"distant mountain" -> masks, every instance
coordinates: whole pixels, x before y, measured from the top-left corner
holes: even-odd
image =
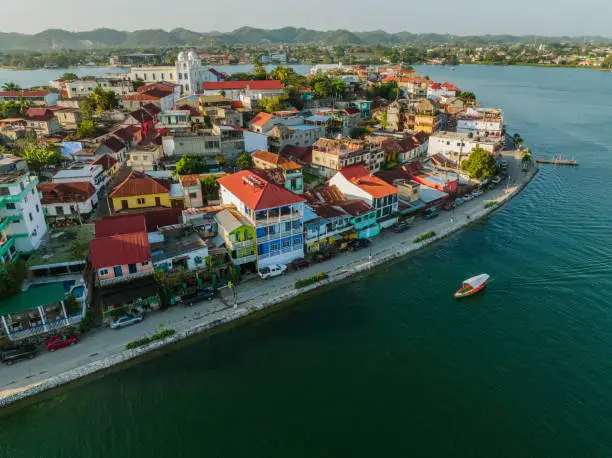
[[[152,29],[128,32],[105,28],[84,32],[70,32],[59,29],[49,29],[34,35],[14,33],[0,33],[0,50],[16,50],[45,51],[67,49],[126,48],[142,48],[199,45],[207,42],[213,35],[217,44],[237,45],[294,44],[357,45],[406,45],[471,44],[475,45],[498,44],[513,44],[541,42],[580,42],[584,40],[602,43],[611,43],[612,39],[597,36],[593,37],[556,37],[503,35],[463,36],[440,34],[415,34],[408,32],[390,33],[380,30],[357,32],[342,30],[319,31],[305,28],[286,27],[272,30],[249,27],[243,27],[228,33],[214,32],[201,33],[182,28],[170,30]]]

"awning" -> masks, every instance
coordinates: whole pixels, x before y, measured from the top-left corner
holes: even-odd
[[[149,278],[138,281],[131,281],[128,286],[124,284],[119,284],[102,288],[100,289],[101,301],[104,306],[120,304],[128,304],[141,299],[151,297],[157,294],[154,280]]]
[[[31,287],[26,291],[24,291],[6,300],[0,301],[0,316],[5,316],[11,314],[19,313],[36,308],[40,306],[44,306],[65,300],[65,290],[62,282],[57,282],[38,287]]]

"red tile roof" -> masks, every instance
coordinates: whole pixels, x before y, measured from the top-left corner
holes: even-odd
[[[136,264],[152,260],[151,251],[146,232],[140,232],[136,233],[115,235],[91,239],[90,243],[90,254],[92,266],[97,269],[119,265]]]
[[[252,90],[283,90],[284,86],[281,81],[275,80],[252,80],[248,81],[234,81],[212,82],[203,82],[203,90],[238,90],[245,89],[248,87]]]
[[[128,142],[132,140],[137,132],[141,130],[142,129],[138,126],[127,126],[125,127],[112,132],[114,135],[122,139],[123,141]]]
[[[262,150],[257,150],[252,154],[252,158],[262,161],[275,166],[284,170],[292,170],[301,169],[301,166],[298,164],[277,154],[268,151]]]
[[[262,127],[272,119],[273,119],[273,115],[270,114],[265,112],[261,112],[254,117],[254,118],[249,121],[249,124],[254,126],[261,127]]]
[[[438,83],[436,82],[432,82],[430,85],[430,89],[441,89],[442,86]]]
[[[146,221],[143,213],[137,213],[139,214],[134,214],[110,216],[105,217],[95,223],[95,237],[104,237],[114,235],[142,232],[146,231]]]
[[[122,101],[159,101],[160,98],[150,94],[146,93],[135,93],[133,94],[129,94],[125,95],[122,97]]]
[[[139,122],[143,124],[147,122],[149,122],[153,121],[153,117],[146,110],[142,109],[138,109],[138,110],[131,112],[130,115],[131,116]]]
[[[111,169],[118,161],[114,158],[108,154],[104,154],[99,158],[92,163],[102,165],[105,171]]]
[[[48,121],[54,118],[54,113],[50,110],[46,108],[29,108],[24,119],[32,121]]]
[[[182,210],[175,208],[169,208],[167,209],[151,210],[144,213],[146,228],[146,232],[154,232],[158,230],[158,228],[168,226],[180,224],[182,217]]]
[[[147,112],[153,116],[162,112],[161,111],[161,107],[153,103],[147,103],[142,106],[142,109],[146,110]]]
[[[220,178],[218,182],[248,207],[253,210],[281,207],[282,206],[304,202],[303,198],[287,190],[267,181],[248,170],[244,170],[237,173]]]
[[[231,101],[230,103],[230,107],[233,109],[240,109],[244,108],[244,105],[242,101]]]
[[[205,175],[206,174],[189,174],[187,175],[179,175],[179,179],[183,187],[193,187],[199,185],[200,181]]]
[[[308,165],[312,163],[312,147],[301,147],[293,145],[287,145],[280,151],[280,155],[291,159],[302,165]]]
[[[170,92],[170,93],[174,92],[174,87],[167,83],[159,82],[155,83],[152,83],[144,85],[138,88],[137,87],[137,92],[141,93],[146,92],[153,89],[157,89],[161,90],[165,92]]]
[[[371,176],[368,170],[363,166],[357,165],[342,169],[338,173],[342,174],[346,179],[374,198],[380,198],[390,195],[397,194],[398,190],[393,186],[375,176]]]
[[[96,191],[94,186],[89,182],[71,182],[69,183],[49,183],[39,184],[37,187],[43,196],[41,201],[42,205],[61,203],[85,202],[94,195]]]
[[[450,83],[446,82],[442,84],[442,87],[446,88],[448,90],[457,92],[461,92],[459,88]]]
[[[30,91],[26,90],[24,91],[0,91],[0,97],[19,97],[20,95],[23,97],[44,97],[52,91]]]
[[[145,195],[162,194],[167,194],[170,188],[169,183],[166,187],[165,181],[161,180],[156,180],[146,175],[133,171],[124,181],[114,188],[109,196],[110,198],[133,197]]]

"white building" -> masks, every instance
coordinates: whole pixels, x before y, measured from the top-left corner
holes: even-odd
[[[233,101],[241,101],[247,109],[257,106],[259,100],[265,97],[270,98],[284,95],[284,86],[279,80],[256,80],[252,81],[213,81],[202,83],[203,95],[211,95],[220,94]]]
[[[132,81],[120,79],[100,78],[94,78],[96,79],[65,81],[63,85],[68,98],[86,97],[90,95],[96,87],[100,86],[103,90],[114,92],[119,98],[134,91],[134,85]]]
[[[201,92],[202,83],[209,81],[218,81],[218,74],[212,72],[209,68],[201,66],[201,61],[194,49],[187,52],[180,52],[178,56],[174,67],[165,66],[163,67],[139,67],[131,68],[129,77],[133,80],[141,80],[147,82],[156,82],[167,81],[179,84],[183,95],[196,94]]]
[[[37,190],[38,178],[22,171],[8,173],[0,176],[0,258],[3,263],[9,262],[16,257],[18,252],[27,253],[38,248],[47,229],[39,194]]]
[[[502,111],[498,109],[474,107],[469,107],[464,112],[457,115],[457,133],[470,133],[474,135],[499,139],[503,138],[503,131],[504,121]]]
[[[105,174],[104,167],[99,164],[73,164],[57,172],[53,177],[53,183],[63,183],[86,182],[91,183],[95,188],[98,193],[110,178]]]
[[[498,138],[481,137],[466,133],[439,131],[429,137],[427,154],[431,156],[438,154],[442,154],[447,157],[453,159],[458,155],[467,156],[474,148],[479,147],[493,154],[500,150],[503,146],[503,141]]]
[[[89,182],[72,182],[70,183],[46,183],[38,185],[38,189],[42,194],[42,198],[41,203],[46,212],[47,217],[53,217],[61,219],[66,218],[72,218],[76,219],[80,216],[86,216],[91,214],[98,202],[98,197],[95,187]]]

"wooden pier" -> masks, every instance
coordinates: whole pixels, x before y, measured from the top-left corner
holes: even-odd
[[[536,163],[545,164],[562,165],[575,166],[579,165],[577,161],[573,159],[564,159],[563,157],[559,156],[558,157],[548,158],[536,158]]]

